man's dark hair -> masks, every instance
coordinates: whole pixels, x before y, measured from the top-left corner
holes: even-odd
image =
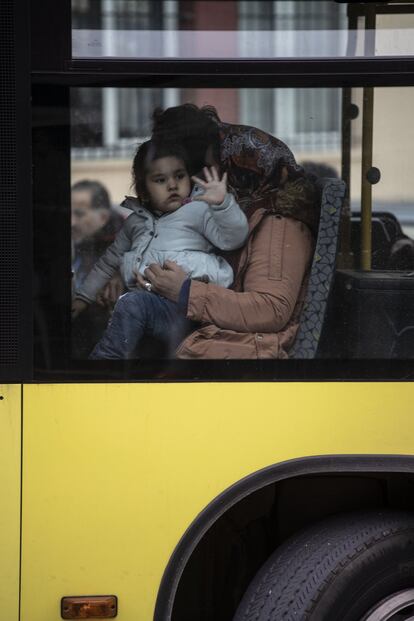
[[[180,145],[169,143],[161,143],[154,140],[148,140],[140,145],[137,150],[133,159],[132,170],[133,186],[137,195],[141,200],[147,198],[147,191],[145,183],[145,178],[151,163],[155,160],[165,157],[175,157],[183,161],[188,172],[189,170],[189,163],[187,151]]]
[[[110,209],[111,207],[111,203],[109,194],[104,185],[97,181],[85,180],[81,180],[73,185],[71,188],[72,192],[77,191],[86,191],[90,192],[91,198],[91,207],[95,209],[99,208]]]
[[[200,108],[193,104],[188,103],[169,108],[164,111],[159,108],[153,112],[153,126],[152,135],[155,140],[182,144],[191,156],[191,165],[190,174],[194,174],[200,171],[205,165],[205,157],[208,146],[212,147],[215,160],[220,163],[220,140],[219,127],[221,122],[216,110],[213,106],[205,106]]]

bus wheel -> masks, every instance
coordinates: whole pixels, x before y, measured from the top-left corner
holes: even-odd
[[[260,570],[248,588],[232,621],[398,621],[414,619],[414,514],[394,511],[371,512],[342,514],[319,523],[294,536],[279,547]]]

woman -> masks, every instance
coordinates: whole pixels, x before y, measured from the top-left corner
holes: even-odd
[[[221,174],[227,172],[229,186],[249,220],[249,237],[244,248],[231,256],[225,256],[235,269],[235,280],[232,291],[209,283],[189,280],[183,270],[169,261],[163,266],[151,264],[144,275],[155,292],[178,303],[188,319],[201,323],[201,327],[189,335],[178,349],[177,356],[181,358],[221,359],[264,358],[287,358],[296,334],[303,301],[318,221],[318,202],[316,188],[296,163],[292,153],[283,142],[255,128],[229,124],[221,122],[215,110],[209,107],[199,108],[189,103],[154,114],[153,139],[181,142],[190,153],[199,168],[203,165],[215,166]]]

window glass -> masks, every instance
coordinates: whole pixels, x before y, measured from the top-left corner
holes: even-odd
[[[34,179],[36,368],[101,379],[112,377],[230,379],[376,377],[372,359],[391,361],[381,376],[394,377],[397,362],[414,357],[414,199],[411,158],[414,139],[411,111],[414,104],[414,88],[208,89],[91,88],[70,88],[70,104],[61,89],[35,89],[33,147]],[[142,147],[152,137],[154,111],[185,105],[209,106],[208,140],[184,142],[192,126],[187,116],[165,126],[155,143]],[[110,326],[118,326],[114,343],[126,345],[125,353],[94,354]],[[169,269],[165,261],[171,261],[182,270],[166,290],[155,291],[159,276]],[[135,294],[146,296],[144,307],[134,304],[128,307]],[[206,195],[215,183],[222,189],[221,198]],[[158,274],[145,272],[150,264],[160,265]],[[197,115],[196,137],[204,135]],[[134,330],[138,324],[144,327],[137,341]],[[126,306],[119,324],[118,307]],[[202,165],[210,166],[210,180]],[[244,213],[251,227],[245,230]],[[366,134],[372,125],[372,140]],[[173,311],[164,300],[173,302]]]
[[[152,243],[150,236],[170,217],[143,195],[137,200],[131,166],[137,148],[151,136],[152,114],[155,108],[186,103],[214,106],[227,128],[239,124],[256,127],[281,140],[292,150],[301,171],[319,187],[318,178],[346,179],[348,191],[338,199],[342,207],[345,224],[337,258],[340,267],[331,298],[332,309],[327,309],[326,329],[320,340],[316,357],[331,358],[381,358],[410,357],[414,344],[409,319],[414,303],[412,271],[414,267],[414,193],[410,177],[410,155],[414,138],[410,116],[414,98],[414,88],[371,88],[373,107],[364,114],[373,114],[372,171],[372,248],[370,252],[370,275],[362,271],[362,245],[361,212],[365,209],[361,195],[363,128],[363,99],[369,95],[364,89],[352,89],[345,92],[335,88],[291,89],[104,89],[78,88],[71,90],[72,171],[72,249],[73,295],[80,291],[89,272],[125,224],[127,217],[141,205],[149,219],[139,234],[148,238],[143,247],[137,235],[129,230],[129,240],[121,250],[139,271],[138,263],[148,255],[146,265],[156,260],[149,250]],[[72,328],[72,354],[75,359],[87,359],[102,336],[113,311],[110,301],[107,306],[92,304],[74,321]],[[230,305],[228,318],[217,317],[217,329],[233,327],[243,342],[248,332],[268,340],[266,322],[257,317],[257,327],[242,331],[235,309]],[[122,257],[114,288],[116,295],[136,287],[138,283],[124,280],[133,274]],[[243,168],[251,165],[242,162],[245,135],[233,136],[225,147]],[[350,151],[341,152],[346,139],[343,122],[352,118],[349,122]],[[373,325],[385,331],[383,340],[379,341],[366,328]],[[342,100],[349,96],[348,113],[343,119]],[[322,287],[331,283],[335,253],[331,258],[331,271]],[[144,356],[155,357],[166,354],[150,348]],[[237,188],[232,188],[245,210],[247,205]],[[214,303],[210,315],[203,321],[214,324]],[[243,183],[252,183],[245,171],[239,179]],[[286,333],[284,325],[268,331]],[[280,264],[273,277],[283,278]],[[249,358],[257,358],[257,349],[251,348]],[[135,205],[125,200],[125,195],[134,197]],[[164,171],[156,171],[164,184]],[[330,252],[328,247],[323,241],[322,252]],[[265,168],[265,161],[260,162],[260,153],[257,166]],[[242,292],[246,284],[235,284]],[[259,304],[256,311],[267,314]],[[189,248],[184,245],[181,251],[188,254]],[[172,258],[180,263],[179,253]],[[102,282],[110,282],[110,278],[104,276]],[[197,322],[190,330],[200,328]],[[315,256],[311,268],[315,272]],[[207,252],[221,252],[211,248]]]
[[[348,3],[331,0],[227,0],[223,2],[211,0],[156,0],[137,2],[133,0],[72,0],[72,58],[175,58],[179,59],[200,58],[313,58],[412,55],[414,51],[414,17],[409,8],[399,5],[400,14],[382,14],[397,7],[379,6],[375,32],[366,25],[363,15],[373,10],[368,3]],[[347,12],[348,4],[350,20],[348,24]]]
[[[410,168],[411,149],[410,142],[414,137],[414,130],[409,122],[411,108],[414,104],[414,87],[390,88],[376,87],[374,91],[373,102],[373,165],[380,170],[380,180],[372,186],[373,210],[380,212],[391,212],[396,216],[404,234],[414,239],[414,188],[412,182]],[[358,117],[352,121],[352,152],[351,203],[353,211],[359,211],[361,207],[361,163],[363,120],[363,103],[364,93],[363,89],[352,89],[352,100],[358,110]]]

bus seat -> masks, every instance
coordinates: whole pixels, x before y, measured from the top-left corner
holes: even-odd
[[[382,220],[387,228],[389,234],[392,239],[396,239],[404,236],[401,226],[397,218],[394,213],[383,211],[374,211],[373,214],[374,215]]]
[[[317,182],[321,191],[321,209],[318,234],[309,279],[308,287],[297,336],[290,353],[290,358],[299,359],[310,359],[316,357],[318,345],[335,270],[339,233],[340,217],[344,202],[346,186],[342,180],[333,178],[321,178]]]
[[[372,269],[386,269],[392,244],[396,238],[395,231],[390,229],[391,221],[374,211],[371,220],[371,236],[372,244],[371,263]],[[361,216],[360,212],[353,212],[351,218],[351,247],[355,264],[357,267],[360,263],[361,229]]]
[[[406,254],[410,253],[411,240],[402,232],[401,226],[394,214],[389,212],[377,211],[373,211],[371,220],[372,240],[372,269],[378,270],[391,269],[411,269],[406,260]],[[360,261],[361,227],[361,216],[360,212],[353,212],[351,218],[351,238],[352,250],[354,257],[355,265],[359,265]],[[400,244],[401,240],[409,240],[404,244]]]

